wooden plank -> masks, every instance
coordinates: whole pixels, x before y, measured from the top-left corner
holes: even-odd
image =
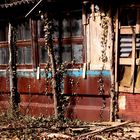
[[[38,42],[37,33],[38,35],[37,26],[37,21],[32,19],[31,21],[30,19],[31,24],[30,22],[31,26],[31,30],[32,38],[32,52],[33,66],[35,71],[36,71],[39,64],[39,56],[38,52],[39,54],[38,46]]]
[[[129,87],[127,87],[119,86],[119,92],[123,92],[132,93],[132,89]]]
[[[121,26],[120,30],[120,34],[124,34],[124,35],[126,34],[129,35],[127,34],[132,35],[134,31],[135,33],[136,31],[136,26]]]
[[[119,25],[118,14],[118,10],[117,8],[116,19],[116,23],[115,36],[115,91],[118,92],[118,55],[119,57],[118,52],[118,41],[119,29]]]
[[[132,61],[132,58],[119,58],[119,64],[122,65],[131,65]]]
[[[136,29],[136,33],[138,33],[139,35],[140,31],[140,9],[138,9],[137,12],[137,18]]]
[[[136,61],[136,65],[140,65],[140,58],[137,58]]]
[[[92,15],[92,20],[95,21],[95,10],[94,12],[95,7],[93,3],[92,3],[91,7]]]
[[[135,87],[134,83],[135,79],[135,74],[136,60],[136,36],[135,32],[133,32],[132,39],[132,59],[131,72],[131,79],[130,83],[132,92],[134,92],[134,85]]]
[[[120,86],[119,88],[119,92],[126,92],[131,94],[132,93],[133,93],[132,89],[127,87]],[[134,88],[134,93],[140,94],[140,88]]]
[[[119,64],[122,65],[131,65],[132,61],[133,61],[132,58],[119,58]],[[136,65],[138,65],[139,67],[140,63],[140,58],[137,58],[136,61]]]

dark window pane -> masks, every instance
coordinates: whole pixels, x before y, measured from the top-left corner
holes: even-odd
[[[82,34],[82,22],[81,24],[82,20],[80,18],[78,19],[79,18],[75,19],[77,18],[73,18],[71,22],[71,24],[72,28],[71,26],[72,32],[72,36],[81,36]]]
[[[70,36],[70,23],[69,19],[65,18],[64,18],[62,23],[63,29],[63,38],[71,37]]]
[[[83,50],[82,45],[73,44],[72,47],[73,55],[73,59],[77,62],[82,62],[83,60]]]
[[[9,48],[3,48],[5,53],[5,56],[4,63],[7,64],[9,63]]]
[[[23,49],[25,48],[18,48],[17,51],[17,64],[24,64],[24,50]]]
[[[38,20],[38,38],[44,38],[44,22],[42,20]]]
[[[137,12],[136,9],[123,9],[120,14],[121,16],[120,15],[121,26],[132,26],[136,25]]]
[[[25,64],[31,64],[32,62],[32,56],[31,51],[31,47],[26,47],[24,48],[25,54]]]
[[[58,20],[54,19],[53,21],[54,27],[54,31],[53,38],[58,38],[59,36],[59,27]]]
[[[8,35],[8,25],[6,24],[0,24],[0,41],[7,41]]]
[[[0,48],[0,64],[8,64],[9,60],[9,52],[8,48]]]
[[[62,49],[62,61],[65,62],[70,62],[71,60],[71,45],[65,45]]]
[[[17,25],[17,38],[18,40],[29,39],[31,38],[31,33],[30,29],[29,22],[27,22]]]
[[[23,25],[23,39],[30,39],[31,38],[31,34],[30,27],[28,22],[25,22]]]
[[[47,51],[45,48],[46,47],[40,46],[40,52],[39,50],[40,55],[39,53],[40,59],[40,63],[46,63],[48,58]]]
[[[56,61],[59,62],[59,49],[60,49],[58,45],[55,45],[54,48],[54,53]]]

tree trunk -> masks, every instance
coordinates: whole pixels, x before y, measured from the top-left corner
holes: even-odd
[[[55,118],[58,118],[58,94],[57,79],[57,73],[56,66],[56,62],[54,54],[53,45],[53,36],[52,38],[53,30],[53,26],[51,18],[50,20],[47,14],[45,16],[45,23],[44,27],[45,35],[45,47],[46,47],[48,51],[48,55],[50,60],[51,69],[52,79],[52,90],[54,102],[54,112]]]
[[[11,26],[10,22],[9,24],[8,40],[9,52],[9,68],[10,72],[9,70],[10,87],[11,99],[10,97],[11,102],[10,100],[11,104],[11,112],[12,114],[10,115],[14,116],[17,116],[18,111],[19,95],[17,92],[17,84],[16,69],[16,36],[15,29]]]

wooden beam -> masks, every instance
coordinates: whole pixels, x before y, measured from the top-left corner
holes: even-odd
[[[131,65],[132,61],[132,58],[119,58],[119,65]]]
[[[38,40],[37,33],[38,35],[37,28],[37,21],[32,19],[30,20],[31,24],[31,29],[32,43],[32,53],[33,51],[32,55],[33,65],[35,71],[36,71],[39,64],[39,57],[38,52],[39,54],[38,45]]]
[[[121,26],[120,30],[120,34],[122,34],[126,35],[124,34],[129,35],[127,34],[132,35],[134,31],[135,33],[136,31],[136,26]]]
[[[138,9],[137,12],[137,18],[136,29],[136,33],[140,34],[140,9]]]
[[[118,53],[119,55],[118,48],[118,43],[119,29],[119,25],[118,14],[118,10],[117,8],[116,19],[116,23],[115,36],[115,91],[118,92]]]
[[[135,84],[134,85],[135,79],[135,75],[136,61],[136,36],[135,32],[133,32],[132,39],[132,59],[131,72],[131,79],[130,84],[132,92],[134,92],[134,88]]]

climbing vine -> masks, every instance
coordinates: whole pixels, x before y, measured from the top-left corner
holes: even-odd
[[[58,63],[55,57],[55,53],[53,43],[53,34],[55,30],[55,27],[53,23],[53,18],[52,20],[48,14],[44,15],[44,23],[45,41],[45,48],[48,52],[49,60],[47,61],[45,70],[46,74],[46,93],[47,95],[49,91],[53,93],[54,105],[55,118],[63,119],[64,117],[64,112],[68,104],[69,98],[68,96],[65,96],[63,91],[64,81],[65,74],[67,73],[67,64],[65,63],[58,62],[60,63]]]
[[[15,29],[14,25],[11,25],[9,22],[9,41],[8,39],[9,49],[10,54],[9,63],[9,73],[10,77],[9,75],[10,86],[11,98],[10,96],[11,100],[11,108],[12,114],[10,115],[17,116],[18,114],[18,104],[20,101],[19,102],[20,98],[19,95],[17,91],[17,80],[16,65],[16,54],[17,50],[16,45],[16,39],[17,35],[16,28]]]
[[[101,46],[102,50],[101,51],[101,55],[100,59],[102,62],[103,63],[101,73],[100,71],[99,81],[98,79],[99,86],[98,91],[99,89],[99,95],[103,96],[102,97],[103,104],[100,111],[100,116],[102,120],[103,116],[103,110],[105,109],[106,105],[105,93],[104,80],[103,72],[105,68],[105,64],[108,60],[107,53],[106,55],[107,48],[107,44],[108,28],[108,17],[103,13],[104,14],[100,14],[101,19],[101,23],[100,24],[102,29],[101,40]]]

